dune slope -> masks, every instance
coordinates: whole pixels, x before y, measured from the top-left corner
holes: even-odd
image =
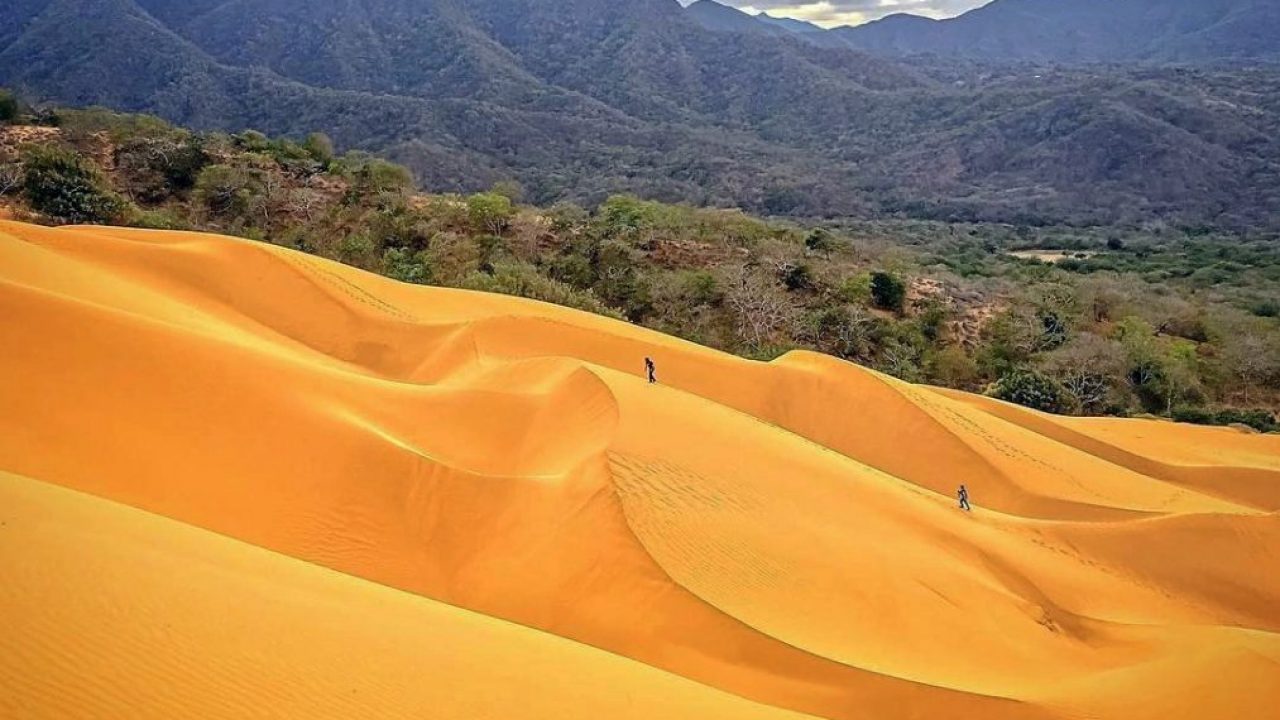
[[[1069,718],[1270,717],[1280,693],[1280,438],[1151,422],[1056,418],[957,393],[917,387],[826,357],[797,352],[768,364],[746,361],[618,322],[526,300],[401,284],[270,245],[208,235],[0,223],[0,468],[13,537],[0,546],[3,616],[24,660],[0,676],[29,717],[60,717],[73,696],[77,715],[114,716],[128,697],[146,697],[148,715],[175,714],[171,682],[189,702],[187,714],[233,716],[215,697],[267,694],[271,716],[339,716],[348,687],[383,695],[362,713],[394,717],[430,703],[434,717],[725,716]],[[950,499],[959,482],[968,485],[977,510],[965,515]],[[660,384],[641,378],[643,357],[656,358]],[[84,627],[107,601],[116,610],[100,628]],[[92,677],[72,693],[48,677]]]

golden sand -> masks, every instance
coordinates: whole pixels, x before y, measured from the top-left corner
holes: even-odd
[[[91,228],[52,229],[0,223],[0,718],[785,718],[1275,718],[1280,696],[1280,438],[1157,422],[1058,418],[960,393],[914,386],[821,355],[794,352],[770,364],[747,361],[615,321],[527,300],[406,285],[270,245],[198,234]],[[969,486],[974,513],[954,507],[958,484]],[[643,379],[643,357],[655,358],[660,385]]]

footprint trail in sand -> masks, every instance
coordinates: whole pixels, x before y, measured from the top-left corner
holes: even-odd
[[[909,385],[821,355],[794,352],[770,364],[750,362],[616,321],[526,300],[402,284],[270,245],[207,235],[94,228],[47,229],[4,221],[0,226],[0,631],[0,717],[596,718],[1274,718],[1280,692],[1280,438],[1156,422],[1055,418],[972,395]],[[977,511],[957,511],[952,494],[966,483]],[[655,357],[662,385],[644,381],[643,357]]]

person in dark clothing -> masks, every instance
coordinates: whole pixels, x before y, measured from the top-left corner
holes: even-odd
[[[960,484],[958,492],[959,506],[962,510],[971,511],[971,507],[969,501],[967,489],[964,484]]]
[[[651,357],[645,357],[645,367],[648,383],[653,384],[657,382],[656,377],[656,366]]]

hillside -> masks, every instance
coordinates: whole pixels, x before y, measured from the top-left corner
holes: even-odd
[[[603,317],[515,298],[403,284],[280,247],[205,234],[79,227],[55,229],[0,223],[0,297],[10,321],[0,324],[0,533],[0,622],[9,650],[0,659],[0,710],[25,717],[116,715],[242,717],[246,706],[274,716],[398,717],[430,703],[436,717],[787,717],[1182,718],[1268,719],[1280,697],[1280,580],[1260,570],[1280,548],[1280,438],[1146,421],[1062,419],[963,394],[915,386],[814,353],[793,352],[769,364],[744,360]],[[957,484],[967,484],[976,508],[965,514],[951,500]],[[659,384],[644,382],[643,357],[656,359]]]
[[[0,113],[19,114],[0,130],[0,215],[49,224],[126,224],[150,229],[218,231],[301,251],[409,282],[508,293],[616,317],[746,357],[770,359],[794,347],[826,352],[902,379],[991,394],[1050,412],[1087,415],[1157,414],[1192,422],[1275,429],[1280,397],[1280,249],[1274,234],[1207,233],[1202,230],[1045,227],[899,221],[806,225],[615,195],[593,207],[521,205],[522,188],[508,182],[468,196],[416,193],[407,169],[361,153],[336,154],[328,137],[314,133],[301,143],[254,133],[193,133],[151,117],[62,109],[27,115],[0,90]]]
[[[896,55],[922,54],[959,56],[988,61],[1035,61],[1059,63],[1104,62],[1200,62],[1217,60],[1280,61],[1280,45],[1273,39],[1280,34],[1280,6],[1267,0],[1023,0],[997,0],[953,19],[937,20],[899,13],[862,26],[841,28],[831,31],[851,47],[879,54]]]
[[[790,34],[792,30],[779,24],[765,22],[739,10],[712,0],[697,0],[686,7],[686,12],[706,29],[718,32],[731,32],[764,35],[784,36]]]
[[[662,201],[747,209],[769,215],[926,218],[939,220],[1139,225],[1153,221],[1239,230],[1275,226],[1274,204],[1280,193],[1277,73],[1263,70],[1018,70],[993,72],[986,68],[943,80],[935,66],[878,59],[846,48],[821,47],[774,33],[713,32],[670,0],[634,2],[522,0],[378,0],[314,4],[279,0],[195,4],[170,0],[24,0],[0,10],[0,82],[47,101],[150,112],[191,127],[295,135],[322,129],[343,148],[376,151],[410,167],[423,188],[434,191],[473,191],[515,178],[542,205],[565,199],[593,205],[614,192],[629,192]]]

